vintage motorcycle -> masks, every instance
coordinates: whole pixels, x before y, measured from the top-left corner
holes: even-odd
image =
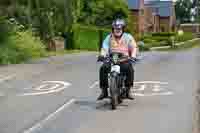
[[[126,62],[130,62],[134,64],[136,63],[137,59],[133,58],[129,58],[128,56],[124,56],[120,53],[113,53],[106,57],[102,57],[97,60],[100,61],[108,63],[111,65],[111,69],[108,75],[109,91],[109,93],[111,101],[111,106],[113,110],[115,110],[117,105],[123,102],[124,96],[126,92],[125,83],[126,77],[124,73],[121,73],[120,68],[120,63]]]

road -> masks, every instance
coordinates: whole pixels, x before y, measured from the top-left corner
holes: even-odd
[[[130,132],[145,133],[192,133],[196,128],[196,109],[196,92],[199,87],[200,79],[200,49],[188,50],[190,51],[170,52],[147,52],[142,54],[143,60],[135,66],[136,83],[133,92],[136,98],[134,101],[126,101],[119,106],[117,110],[111,112],[108,100],[95,101],[100,92],[98,88],[98,71],[101,64],[96,62],[96,57],[97,53],[92,53],[94,52],[52,57],[29,62],[25,64],[2,66],[0,68],[0,133],[103,133],[126,133]]]

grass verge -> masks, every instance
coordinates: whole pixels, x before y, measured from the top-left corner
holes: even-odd
[[[194,48],[200,47],[200,40],[197,40],[197,41],[185,43],[185,44],[179,46],[175,46],[174,48],[158,49],[155,50],[158,51],[175,51],[186,50]]]

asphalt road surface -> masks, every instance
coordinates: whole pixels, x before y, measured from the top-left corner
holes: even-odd
[[[152,52],[142,53],[142,60],[135,67],[136,74],[135,82],[135,86],[132,91],[136,99],[132,101],[125,100],[115,111],[110,110],[109,100],[95,101],[100,92],[98,85],[98,73],[101,63],[96,63],[96,57],[97,53],[84,53],[53,57],[30,62],[25,64],[4,66],[0,66],[0,133],[191,133],[195,131],[198,125],[196,111],[196,94],[200,81],[200,49],[193,49],[193,50],[177,52]]]

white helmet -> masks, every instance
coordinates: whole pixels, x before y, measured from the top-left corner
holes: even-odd
[[[124,20],[122,19],[117,19],[115,20],[114,20],[112,24],[112,28],[116,29],[114,28],[120,28],[124,29],[126,26],[126,24]]]

